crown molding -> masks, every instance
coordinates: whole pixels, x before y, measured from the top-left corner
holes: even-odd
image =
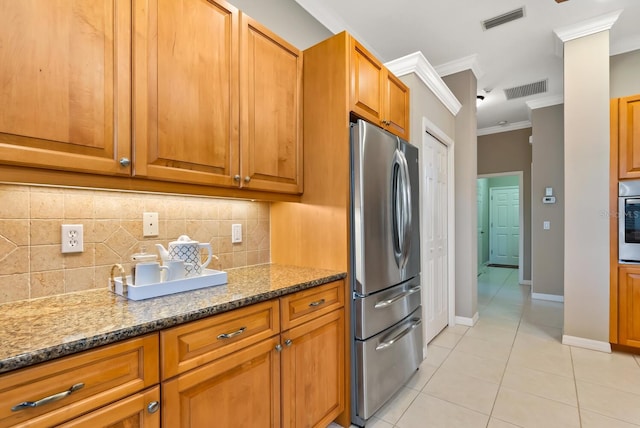
[[[507,125],[501,126],[501,125],[479,129],[477,131],[477,136],[481,136],[511,131],[528,128],[532,126],[530,121],[522,121],[520,122],[515,122]]]
[[[421,52],[419,51],[386,63],[384,64],[395,76],[402,76],[414,72],[455,117],[461,108],[461,104]]]
[[[475,75],[476,79],[480,79],[484,73],[481,69],[479,64],[477,60],[477,53],[472,55],[455,60],[436,66],[435,69],[441,77],[447,76],[458,72],[470,69]]]
[[[562,95],[552,95],[543,97],[536,99],[530,100],[525,103],[530,110],[556,105],[564,103],[564,99]]]
[[[594,34],[603,31],[609,30],[616,22],[623,10],[623,9],[588,19],[575,24],[558,28],[553,30],[557,37],[564,43],[579,38]]]

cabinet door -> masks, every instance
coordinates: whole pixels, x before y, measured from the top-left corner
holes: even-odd
[[[130,167],[119,163],[120,158],[130,158],[130,78],[131,8],[128,0],[38,0],[26,1],[0,0],[0,101],[0,157],[2,163],[106,174],[130,174]]]
[[[239,122],[238,89],[238,10],[224,1],[190,0],[134,0],[134,98],[133,102],[135,150],[134,175],[163,180],[212,185],[237,186],[233,178],[238,172],[238,126]]]
[[[131,396],[59,426],[61,428],[79,428],[83,427],[92,428],[160,428],[160,387],[157,386],[151,389]]]
[[[640,347],[640,267],[621,267],[619,271],[618,298],[618,312],[619,316],[618,325],[618,344],[635,347]]]
[[[241,55],[241,163],[242,187],[260,190],[293,193],[302,193],[302,67],[303,63],[302,52],[248,16],[242,14]]]
[[[213,426],[222,427],[280,427],[280,353],[275,349],[279,342],[279,335],[187,372],[163,383],[162,408],[163,427],[190,427],[197,428]]]
[[[640,178],[640,95],[636,95],[630,97],[620,98],[618,108],[619,170],[619,178]]]
[[[344,353],[344,308],[335,311],[292,329],[282,333],[284,348],[282,352],[283,427],[327,427],[344,409],[344,384],[345,380]]]
[[[384,114],[382,119],[384,128],[404,139],[409,141],[409,109],[410,95],[409,88],[392,73],[387,72],[385,82],[385,94],[384,98],[385,102]]]
[[[383,65],[358,42],[352,38],[351,56],[350,94],[351,102],[351,110],[360,116],[379,126],[380,126],[383,114],[383,95],[384,69]]]

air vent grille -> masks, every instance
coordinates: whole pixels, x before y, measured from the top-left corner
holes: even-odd
[[[524,7],[519,8],[498,16],[482,21],[482,29],[487,30],[493,28],[524,17]]]
[[[509,88],[504,90],[507,100],[524,97],[536,94],[547,92],[548,79],[544,79],[539,81],[515,87]]]

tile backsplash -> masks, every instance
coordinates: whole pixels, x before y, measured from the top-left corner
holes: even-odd
[[[269,202],[253,202],[199,197],[46,187],[0,184],[0,303],[41,297],[107,286],[111,265],[121,263],[129,270],[131,255],[146,246],[146,251],[156,253],[155,243],[167,244],[184,234],[197,241],[211,243],[213,252],[220,259],[211,261],[209,268],[221,270],[270,262],[270,237],[269,232],[270,206]],[[61,254],[61,224],[84,224],[84,253]],[[157,212],[159,216],[159,237],[142,238],[142,212]],[[242,224],[243,243],[231,244],[231,224]]]

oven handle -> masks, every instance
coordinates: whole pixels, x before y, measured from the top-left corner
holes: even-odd
[[[625,205],[626,204],[636,205],[640,204],[640,199],[632,198],[624,198]]]
[[[375,349],[377,351],[383,350],[390,347],[399,340],[421,324],[422,322],[421,318],[411,319],[412,324],[401,332],[396,335],[392,338],[384,341],[378,345]]]

